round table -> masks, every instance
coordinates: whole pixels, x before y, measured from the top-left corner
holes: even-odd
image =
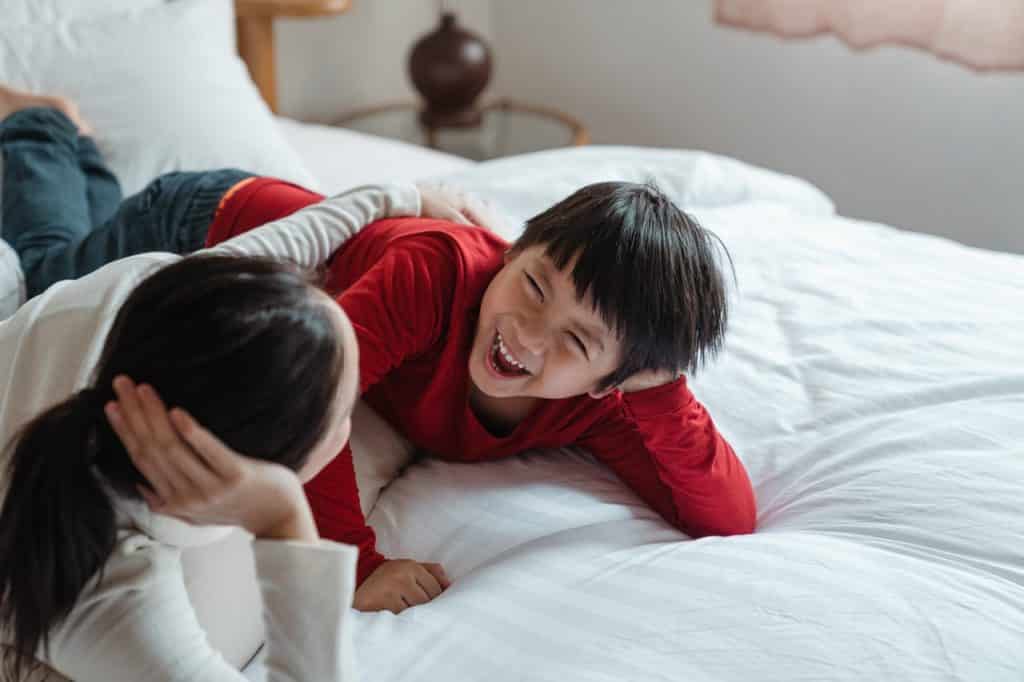
[[[335,125],[374,135],[392,138],[476,160],[483,160],[559,147],[584,145],[589,142],[589,132],[579,121],[570,115],[557,110],[503,98],[494,100],[481,107],[482,121],[479,126],[467,128],[426,128],[419,120],[420,105],[412,102],[401,102],[352,111],[334,121]]]

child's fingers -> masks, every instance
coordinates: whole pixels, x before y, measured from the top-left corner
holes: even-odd
[[[395,593],[386,600],[387,604],[384,608],[396,615],[402,612],[410,606],[403,598],[400,594]]]
[[[431,600],[430,596],[418,582],[414,582],[410,585],[406,585],[402,590],[402,597],[410,606],[414,606],[424,604]]]
[[[416,581],[419,586],[427,595],[431,599],[435,598],[442,592],[442,588],[436,577],[424,567],[416,576]]]
[[[451,583],[441,565],[437,563],[423,563],[422,565],[438,582],[442,589],[447,589]]]

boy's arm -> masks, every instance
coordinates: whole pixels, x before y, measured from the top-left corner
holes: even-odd
[[[363,394],[406,359],[424,352],[438,341],[446,328],[456,279],[456,266],[454,253],[441,238],[429,234],[394,240],[386,248],[380,259],[337,298],[353,325],[359,345],[360,393]],[[375,533],[367,524],[361,509],[350,447],[346,446],[305,488],[321,537],[360,547],[357,569],[357,587],[387,559],[375,550]]]
[[[648,504],[674,526],[693,537],[750,533],[756,527],[756,508],[753,490],[745,469],[731,447],[717,430],[709,414],[691,393],[684,377],[667,384],[635,392],[623,393],[609,418],[599,421],[576,443],[591,452],[610,468]]]
[[[384,218],[403,216],[418,216],[421,211],[420,193],[414,184],[394,184],[390,185],[369,185],[353,189],[304,208],[288,216],[263,225],[213,247],[206,252],[246,256],[262,256],[291,261],[302,267],[311,268],[324,264],[343,243],[367,225]]]
[[[359,587],[387,558],[376,550],[376,536],[374,530],[367,524],[361,509],[350,444],[346,444],[344,448],[317,476],[305,485],[305,490],[320,537],[356,547],[359,551],[356,565],[355,586]]]

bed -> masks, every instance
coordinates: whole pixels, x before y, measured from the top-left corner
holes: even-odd
[[[455,581],[436,601],[400,614],[357,614],[356,647],[363,680],[851,680],[1024,680],[1024,515],[1020,504],[1024,470],[1024,258],[837,216],[829,198],[805,182],[713,155],[675,150],[596,147],[551,151],[439,172],[438,176],[478,193],[522,220],[584,183],[599,179],[653,179],[726,242],[735,264],[734,314],[724,352],[692,385],[748,467],[759,501],[759,530],[754,536],[690,540],[665,523],[584,452],[533,452],[505,461],[474,466],[427,460],[415,463],[384,490],[370,517],[384,554],[442,562]],[[323,143],[307,147],[293,135],[301,156],[315,163],[316,149],[330,148],[334,131],[321,131]]]
[[[736,268],[731,324],[723,354],[690,382],[746,465],[759,498],[759,531],[746,537],[690,539],[668,525],[585,452],[573,450],[532,452],[479,466],[420,459],[381,483],[380,497],[366,502],[382,553],[443,563],[454,582],[436,601],[401,613],[355,614],[359,679],[383,682],[438,680],[453,682],[741,680],[963,680],[996,682],[1024,679],[1024,510],[1024,257],[969,248],[955,242],[841,217],[828,197],[805,181],[703,152],[622,147],[564,149],[476,164],[436,152],[346,131],[273,117],[272,127],[311,184],[329,192],[376,180],[433,178],[459,185],[488,199],[512,216],[514,225],[587,182],[612,179],[653,180],[726,243]],[[245,590],[244,556],[235,544],[194,560],[191,589],[200,615],[229,659],[244,664],[259,643],[258,608]],[[258,655],[245,669],[252,681],[264,676]],[[388,466],[395,473],[408,461],[408,451]]]

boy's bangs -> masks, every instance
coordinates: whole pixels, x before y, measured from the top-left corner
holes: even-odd
[[[578,256],[570,274],[573,282],[577,299],[582,301],[589,293],[595,310],[613,333],[621,337],[625,335],[627,325],[623,311],[627,309],[628,296],[626,292],[628,287],[622,285],[623,279],[623,262],[617,257],[609,258],[603,248],[590,248],[580,247],[580,240],[564,235],[545,245],[545,253],[559,270],[565,272],[574,257]],[[589,236],[593,238],[593,232],[588,229]]]

